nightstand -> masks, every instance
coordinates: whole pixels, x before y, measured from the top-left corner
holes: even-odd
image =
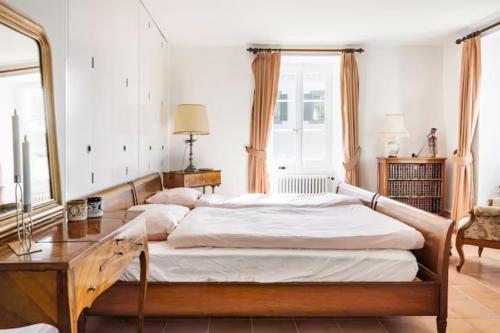
[[[213,194],[216,186],[220,186],[221,182],[221,170],[211,170],[209,171],[201,171],[193,172],[177,171],[163,172],[163,184],[164,188],[187,187],[194,188],[199,187],[203,187],[203,193],[205,193],[205,187],[209,185],[212,189]]]

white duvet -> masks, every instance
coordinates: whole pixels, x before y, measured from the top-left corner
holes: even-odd
[[[216,194],[204,195],[195,203],[195,207],[233,208],[273,207],[295,207],[312,208],[331,207],[343,205],[363,204],[359,199],[351,196],[333,193],[315,194],[266,194],[249,193],[237,195],[222,195]]]
[[[169,236],[168,241],[170,245],[176,248],[203,247],[236,248],[273,248],[296,249],[398,249],[409,250],[422,248],[424,244],[424,239],[421,233],[411,227],[392,218],[374,211],[364,205],[348,205],[328,208],[254,208],[232,209],[203,207],[192,210]]]

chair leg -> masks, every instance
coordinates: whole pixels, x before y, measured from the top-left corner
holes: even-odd
[[[446,317],[442,318],[438,316],[436,319],[437,328],[437,332],[440,333],[446,333],[447,323],[447,319]]]
[[[481,257],[481,255],[482,257],[483,247],[478,247],[478,256]]]
[[[456,267],[457,271],[460,272],[465,260],[463,249],[463,232],[462,232],[459,230],[457,234],[456,241],[456,248],[459,255],[460,260],[458,265]]]

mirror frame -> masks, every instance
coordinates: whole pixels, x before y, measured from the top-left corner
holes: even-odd
[[[32,212],[33,226],[53,220],[54,217],[60,216],[63,211],[58,155],[55,114],[52,70],[51,51],[47,36],[43,28],[38,24],[0,0],[0,23],[34,40],[38,44],[39,50],[39,59],[45,110],[45,117],[47,133],[48,154],[51,190],[53,198],[48,201],[35,205]],[[16,232],[16,225],[15,212],[11,212],[0,218],[0,239]]]

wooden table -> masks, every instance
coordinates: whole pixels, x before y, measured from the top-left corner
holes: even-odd
[[[35,323],[46,323],[56,326],[61,333],[69,333],[84,332],[85,320],[78,321],[80,314],[90,307],[96,298],[115,283],[120,277],[134,258],[140,257],[140,276],[138,308],[138,333],[143,331],[143,312],[146,289],[146,276],[148,260],[148,247],[145,226],[141,218],[137,218],[140,212],[115,211],[105,213],[103,218],[89,220],[82,222],[66,222],[62,217],[55,219],[51,225],[35,232],[34,239],[43,251],[19,257],[10,250],[5,242],[0,245],[0,307],[0,329],[26,326]]]
[[[212,170],[208,171],[201,171],[193,172],[177,171],[163,172],[163,184],[164,188],[187,187],[193,188],[198,187],[203,187],[203,193],[205,193],[205,187],[209,185],[212,189],[213,194],[216,186],[220,186],[221,182],[221,170]]]

